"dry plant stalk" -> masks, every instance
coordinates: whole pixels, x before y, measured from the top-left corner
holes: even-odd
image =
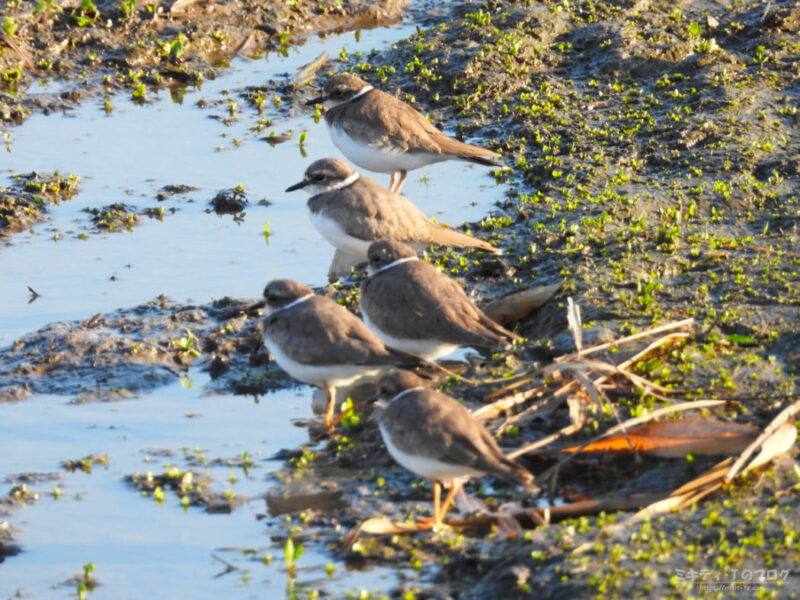
[[[760,436],[747,448],[742,453],[738,459],[731,467],[725,476],[724,483],[729,483],[742,469],[751,455],[759,448],[765,446],[767,440],[780,428],[796,415],[800,410],[800,400],[797,400],[778,414]]]
[[[567,319],[569,328],[578,353],[580,353],[583,347],[582,338],[582,323],[579,305],[575,304],[572,297],[567,297]]]
[[[608,370],[605,374],[593,381],[596,386],[605,383],[612,374],[621,374],[640,387],[650,390],[651,394],[663,400],[664,398],[651,392],[657,390],[663,393],[673,393],[677,391],[664,388],[626,371],[628,367],[637,362],[655,349],[669,342],[687,337],[686,333],[672,333],[660,338],[626,361],[617,366],[602,362],[592,360],[589,364],[597,365],[598,370]],[[604,349],[640,339],[643,337],[693,324],[694,319],[687,319],[674,323],[665,325],[629,336],[616,341],[585,349],[577,353],[555,359],[559,365],[550,365],[537,372],[543,376],[567,367],[588,364],[581,361],[573,361],[577,357],[584,356]],[[494,399],[502,390],[494,392],[486,398],[494,401],[473,411],[475,417],[481,419],[490,418],[502,412],[526,402],[536,397],[540,397],[547,393],[547,385],[541,384],[532,388],[515,393],[509,396]],[[552,395],[568,393],[579,382],[572,380],[557,390]],[[516,384],[513,388],[507,387],[502,389],[512,389],[533,380],[530,378]]]
[[[0,34],[0,43],[4,44],[14,52],[31,72],[34,75],[38,76],[39,72],[28,55],[11,37],[4,34]]]
[[[322,53],[309,63],[301,67],[297,74],[295,76],[291,84],[293,89],[299,89],[313,79],[318,71],[329,61],[329,55],[327,51],[323,51]]]

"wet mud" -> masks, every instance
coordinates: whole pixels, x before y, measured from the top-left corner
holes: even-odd
[[[798,146],[798,73],[800,13],[792,2],[677,6],[659,2],[551,4],[524,2],[463,4],[446,24],[421,31],[393,49],[347,65],[370,82],[394,91],[429,114],[433,121],[503,153],[513,173],[499,176],[509,191],[502,209],[474,228],[486,236],[497,236],[515,284],[563,282],[559,298],[571,296],[580,303],[588,344],[609,341],[655,324],[691,316],[697,322],[688,340],[637,364],[637,372],[667,387],[686,389],[686,397],[740,399],[743,405],[734,418],[764,427],[779,407],[798,398],[797,328],[800,321],[800,256],[797,252],[800,193],[795,172]],[[694,510],[663,518],[617,540],[598,537],[598,528],[615,517],[586,518],[527,532],[522,540],[465,542],[456,553],[447,553],[448,539],[439,539],[443,566],[423,593],[435,597],[481,598],[488,597],[662,596],[692,594],[698,583],[682,575],[698,564],[723,575],[735,568],[755,569],[770,559],[742,551],[741,538],[797,530],[796,503],[796,463],[789,457],[772,472],[726,492]],[[560,491],[593,497],[674,488],[699,465],[676,465],[674,461],[635,462],[609,457],[585,459],[560,476]],[[575,350],[563,302],[550,302],[517,328],[558,356]],[[444,255],[439,263],[482,290],[502,290],[507,278],[488,277]],[[565,424],[563,412],[523,426],[522,436],[545,436]],[[763,552],[781,554],[780,566],[789,568],[798,550],[773,539]],[[797,573],[787,581],[764,584],[768,594],[797,589]],[[635,411],[641,400],[622,393],[616,402]],[[772,515],[766,524],[747,523],[747,516],[767,511]],[[576,555],[571,551],[585,541],[596,544],[593,551]],[[532,472],[542,472],[546,457],[540,457]],[[698,549],[701,557],[684,555],[686,547]],[[505,435],[500,444],[517,445]]]
[[[79,190],[79,177],[73,174],[67,175],[62,175],[57,172],[50,174],[31,173],[19,174],[13,178],[14,182],[10,188],[0,188],[0,242],[5,242],[10,235],[24,230],[36,223],[46,218],[49,208],[73,197]]]
[[[196,84],[213,75],[236,55],[255,56],[281,49],[308,34],[369,27],[398,21],[407,2],[400,0],[355,0],[343,2],[262,2],[240,1],[220,3],[185,0],[163,4],[159,2],[100,2],[17,2],[7,7],[5,33],[0,40],[0,77],[4,94],[0,100],[0,115],[6,121],[19,124],[32,111],[48,112],[66,110],[90,96],[129,88],[134,96],[146,102],[148,88],[170,88]],[[27,94],[31,76],[64,78],[73,83],[57,95],[34,96]]]
[[[33,394],[53,394],[69,396],[73,402],[107,401],[134,397],[175,381],[186,374],[191,366],[198,363],[215,377],[210,386],[212,390],[252,394],[262,394],[277,387],[285,387],[291,380],[270,362],[262,348],[260,326],[258,311],[249,309],[255,301],[224,299],[202,306],[177,305],[162,296],[147,304],[106,314],[98,314],[84,321],[55,323],[15,341],[10,347],[0,350],[0,401],[18,400]]]

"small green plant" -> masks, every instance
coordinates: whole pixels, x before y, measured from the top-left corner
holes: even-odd
[[[700,40],[695,47],[695,51],[699,53],[709,53],[718,52],[721,50],[716,41],[714,37]]]
[[[131,97],[134,102],[141,103],[145,101],[147,96],[146,91],[146,87],[144,83],[140,81],[134,87],[131,93]]]
[[[10,37],[14,35],[18,29],[18,25],[15,18],[9,16],[5,16],[2,27],[3,31],[5,35]]]
[[[341,412],[344,416],[341,421],[342,426],[346,428],[357,426],[361,421],[361,417],[359,413],[354,410],[354,404],[351,398],[347,397],[345,401],[341,405]]]
[[[136,15],[136,0],[121,0],[120,5],[120,10],[124,19],[129,20]]]
[[[758,65],[760,69],[767,63],[769,59],[767,55],[766,50],[764,46],[756,46],[753,57],[752,62]]]
[[[186,36],[182,33],[180,33],[175,40],[172,41],[169,45],[169,55],[172,60],[178,60],[182,55],[187,45],[187,40]]]
[[[485,27],[491,24],[492,19],[490,13],[480,8],[477,12],[471,13],[467,13],[465,16],[472,24],[469,26],[473,28],[481,27]]]
[[[170,342],[171,346],[191,355],[193,357],[197,357],[201,356],[201,352],[196,348],[197,342],[197,338],[192,331],[187,329],[186,331],[186,335]]]
[[[95,4],[90,0],[81,0],[79,6],[72,13],[72,18],[79,27],[84,27],[95,24],[101,15]]]
[[[56,0],[42,0],[35,5],[34,12],[35,15],[43,14],[47,15],[60,13],[62,12],[62,8],[56,4]]]
[[[302,556],[304,548],[302,544],[295,544],[292,538],[288,538],[284,547],[284,557],[287,571],[292,577],[295,575],[297,566],[296,561]]]
[[[689,38],[693,38],[700,37],[703,29],[701,24],[693,21],[692,23],[688,23],[685,27],[687,34]]]
[[[82,574],[78,577],[77,592],[78,600],[85,600],[87,596],[87,593],[93,591],[96,587],[98,583],[92,574],[95,567],[93,563],[87,563],[83,568]]]

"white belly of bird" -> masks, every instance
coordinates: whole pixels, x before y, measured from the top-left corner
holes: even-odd
[[[387,345],[393,348],[422,358],[428,361],[434,361],[453,352],[459,348],[459,346],[434,339],[415,339],[394,337],[385,333],[374,324],[370,319],[366,311],[362,310],[362,318],[366,325]]]
[[[367,250],[372,242],[359,239],[347,234],[343,227],[339,223],[319,212],[310,212],[309,213],[311,223],[329,243],[338,249],[349,254],[360,256],[366,260],[367,256]]]
[[[330,386],[335,387],[343,387],[348,386],[363,378],[376,378],[389,367],[376,367],[346,364],[313,365],[305,364],[287,356],[278,345],[271,341],[268,335],[264,335],[264,342],[271,355],[279,366],[293,377],[301,382],[320,387]]]
[[[375,172],[390,173],[401,170],[410,171],[437,162],[447,160],[451,156],[419,152],[407,152],[385,145],[371,145],[351,137],[341,128],[334,126],[328,126],[333,144],[352,162],[362,168]]]
[[[391,456],[401,465],[419,476],[447,483],[460,477],[481,476],[483,472],[465,466],[448,463],[429,457],[404,452],[396,447],[392,442],[383,425],[379,425],[383,440]]]

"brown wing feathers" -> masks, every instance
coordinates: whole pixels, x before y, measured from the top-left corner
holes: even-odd
[[[502,163],[492,160],[499,156],[493,151],[461,142],[444,134],[413,108],[388,93],[375,89],[355,101],[330,109],[326,114],[326,121],[344,129],[351,136],[362,139],[370,137],[366,130],[372,133],[374,124],[379,124],[397,132],[377,141],[377,145],[389,142],[394,146],[406,151],[413,147],[415,151],[453,156],[488,166],[503,167]],[[350,120],[339,119],[343,113],[357,107],[363,119],[360,123]]]
[[[476,421],[465,407],[449,396],[432,390],[424,390],[390,403],[381,419],[382,425],[391,431],[393,443],[403,452],[452,464],[463,465],[496,476],[509,482],[525,486],[532,482],[533,476],[525,469],[513,461],[505,457],[495,441],[480,423]]]
[[[445,342],[474,347],[492,349],[504,346],[518,337],[485,316],[473,303],[457,283],[441,273],[433,266],[420,261],[395,266],[396,274],[415,279],[416,285],[411,287],[403,286],[396,278],[379,276],[365,280],[362,301],[372,321],[382,330],[395,337],[417,339],[430,338],[430,330],[435,328],[440,339]]]

